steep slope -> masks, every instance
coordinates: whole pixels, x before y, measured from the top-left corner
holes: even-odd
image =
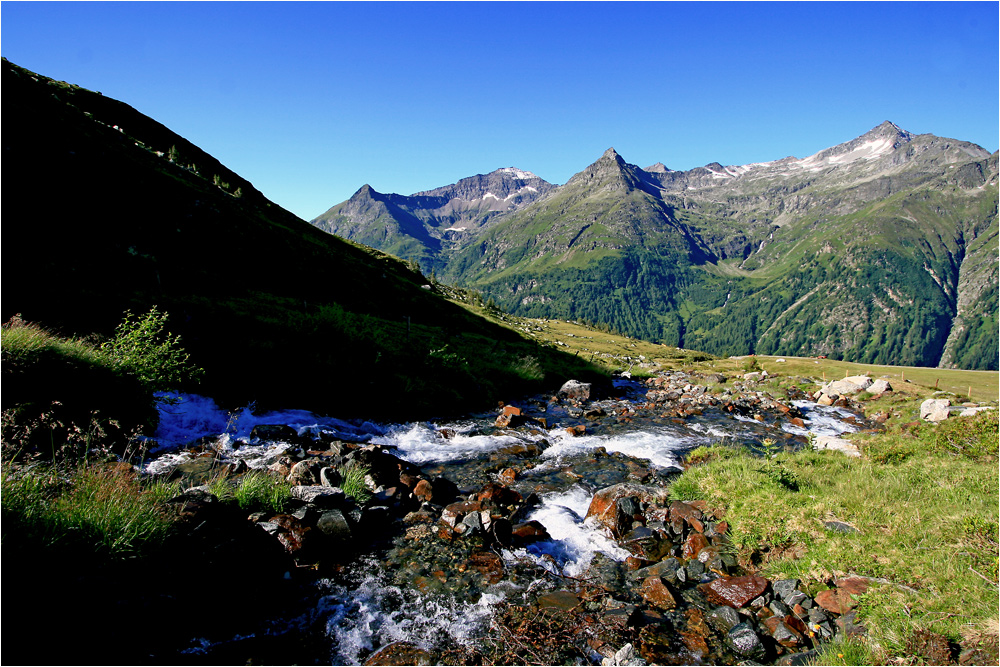
[[[385,251],[407,260],[416,261],[426,270],[441,268],[441,251],[446,251],[471,234],[486,226],[499,215],[517,210],[553,189],[552,185],[530,172],[510,167],[463,179],[454,184],[410,195],[382,194],[365,185],[347,201],[333,207],[310,223],[320,229]]]
[[[247,182],[177,135],[121,102],[29,72],[3,60],[4,113],[3,320],[15,315],[70,334],[110,333],[126,308],[141,312],[156,304],[171,314],[169,325],[208,374],[201,390],[236,404],[252,401],[311,408],[344,416],[373,414],[386,419],[458,411],[485,404],[552,374],[561,364],[585,374],[584,366],[523,341],[516,335],[439,297],[422,276],[395,258],[324,233],[268,201]]]

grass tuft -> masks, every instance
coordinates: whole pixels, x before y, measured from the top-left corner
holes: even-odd
[[[177,485],[161,481],[143,482],[128,464],[112,463],[69,469],[38,463],[17,468],[5,462],[2,475],[3,540],[5,545],[16,545],[17,550],[48,549],[67,550],[74,553],[87,553],[103,558],[120,559],[149,553],[163,543],[172,525],[172,519],[163,509],[163,502],[177,493]]]

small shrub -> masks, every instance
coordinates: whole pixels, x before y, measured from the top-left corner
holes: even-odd
[[[204,370],[191,365],[189,356],[180,345],[180,337],[167,333],[165,326],[168,315],[153,308],[143,316],[136,316],[127,310],[117,329],[115,337],[101,346],[101,351],[116,371],[136,377],[150,391],[161,391],[175,388],[182,383],[200,378]]]

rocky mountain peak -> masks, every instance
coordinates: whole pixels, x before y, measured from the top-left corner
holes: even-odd
[[[612,148],[608,148],[599,159],[590,165],[584,170],[574,175],[565,186],[582,187],[588,190],[596,189],[627,190],[644,189],[644,181],[649,178],[641,169],[634,165],[628,163]]]
[[[884,137],[898,138],[908,140],[913,136],[910,133],[896,125],[890,121],[887,120],[874,128],[864,135],[861,138]]]
[[[353,200],[373,197],[373,195],[378,194],[369,184],[365,184],[350,198]]]
[[[672,171],[668,168],[661,162],[658,162],[648,167],[644,168],[644,171],[651,173],[666,173]]]
[[[624,164],[624,161],[621,157],[615,150],[613,147],[609,147],[602,155],[602,159],[613,160],[621,164]]]

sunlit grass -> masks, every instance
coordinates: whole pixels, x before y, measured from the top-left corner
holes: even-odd
[[[759,567],[771,578],[796,577],[817,586],[851,573],[891,582],[872,586],[858,611],[870,630],[866,650],[875,651],[880,661],[902,653],[912,630],[930,628],[956,641],[971,628],[986,628],[997,615],[998,515],[997,414],[993,412],[909,430],[852,438],[866,456],[858,459],[827,451],[778,454],[766,460],[741,450],[723,446],[697,452],[703,462],[688,469],[670,490],[676,499],[700,498],[723,510],[742,562]],[[844,534],[827,529],[824,522],[833,520],[853,526],[858,532]],[[869,655],[851,659],[849,651],[843,661],[826,664],[869,664]],[[895,451],[906,455],[884,456]]]
[[[164,541],[173,522],[163,508],[163,501],[177,493],[177,485],[161,481],[143,482],[127,464],[105,464],[66,470],[47,464],[13,467],[5,462],[2,475],[3,543],[18,549],[66,549],[73,553],[84,552],[107,558],[122,558],[150,552]]]

